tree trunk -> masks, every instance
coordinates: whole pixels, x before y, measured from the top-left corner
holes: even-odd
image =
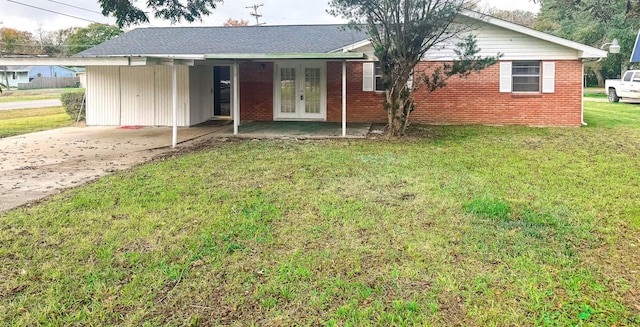
[[[1,67],[3,68],[4,75],[5,79],[5,83],[7,83],[5,85],[8,91],[10,89],[9,84],[9,80],[7,71],[8,67],[6,66]]]
[[[392,95],[385,100],[385,107],[387,107],[388,117],[388,124],[387,135],[390,137],[404,136],[409,125],[409,117],[411,106],[410,100],[403,97],[402,96]]]
[[[594,69],[594,72],[596,76],[598,84],[598,87],[604,87],[605,83],[604,79],[600,70],[598,69]]]
[[[386,84],[387,86],[384,108],[387,110],[388,116],[388,124],[387,135],[390,137],[405,136],[409,122],[409,116],[412,106],[412,102],[410,98],[410,93],[407,87],[407,77],[404,76],[409,74],[408,73],[400,72],[402,74],[406,74],[396,77],[392,76]]]

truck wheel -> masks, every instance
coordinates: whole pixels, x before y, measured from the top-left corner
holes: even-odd
[[[618,97],[615,89],[614,88],[610,88],[608,94],[608,101],[611,102],[619,102],[620,98]]]

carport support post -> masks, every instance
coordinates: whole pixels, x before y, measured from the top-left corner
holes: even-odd
[[[172,65],[172,89],[173,111],[173,120],[172,143],[172,147],[177,147],[177,133],[178,129],[177,114],[178,103],[177,80],[177,67],[175,63]]]
[[[240,93],[239,84],[239,66],[238,62],[234,62],[233,67],[233,85],[232,89],[233,101],[233,111],[234,131],[234,135],[238,135],[240,120],[240,100],[239,91]]]
[[[346,110],[347,102],[346,97],[347,87],[346,66],[346,60],[343,60],[342,63],[342,136],[346,138]]]

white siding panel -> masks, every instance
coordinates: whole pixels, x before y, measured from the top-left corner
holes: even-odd
[[[543,62],[543,66],[542,93],[555,93],[555,62]]]
[[[120,75],[121,79],[121,125],[128,125],[155,126],[155,97],[154,76],[155,70],[153,66],[142,66],[140,67],[121,67]]]
[[[203,67],[190,67],[190,125],[196,125],[206,121],[210,120],[213,115],[213,67],[209,66],[205,66]]]
[[[178,102],[178,126],[189,126],[190,116],[189,107],[190,109],[190,93],[189,70],[189,66],[177,66]]]
[[[156,73],[155,76],[155,99],[156,107],[155,126],[172,126],[173,120],[173,111],[172,88],[172,66],[155,66]]]
[[[481,50],[479,55],[484,56],[495,56],[498,52],[503,54],[502,60],[572,60],[580,58],[577,50],[572,49],[546,41],[493,25],[484,24],[477,29],[470,32],[462,33],[459,39],[453,39],[444,44],[440,45],[429,50],[425,56],[424,60],[449,61],[456,58],[454,51],[456,45],[463,37],[469,33],[474,33],[477,37],[477,47]]]
[[[87,125],[94,126],[120,126],[120,71],[119,67],[109,66],[87,66],[86,73],[87,93],[87,118],[86,116]]]
[[[155,109],[155,125],[160,126],[173,126],[173,100],[172,79],[173,67],[169,66],[155,66],[155,100],[156,104]],[[188,66],[177,66],[177,73],[178,95],[178,126],[188,126],[189,116],[188,107],[189,109],[189,75]]]

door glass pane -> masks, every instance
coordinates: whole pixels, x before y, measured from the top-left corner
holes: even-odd
[[[320,68],[305,68],[305,113],[319,114],[321,107],[320,72]]]
[[[281,104],[280,113],[296,113],[296,95],[295,91],[296,79],[296,72],[295,68],[281,68],[280,72],[281,80]]]

